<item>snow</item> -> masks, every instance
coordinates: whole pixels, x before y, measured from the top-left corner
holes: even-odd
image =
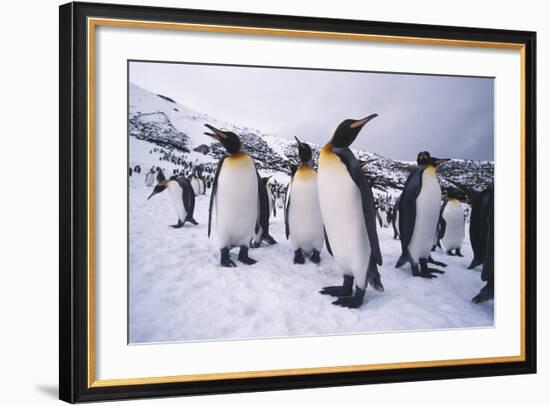
[[[209,194],[197,197],[195,213],[199,226],[187,224],[181,229],[169,228],[178,221],[167,191],[147,200],[152,189],[144,185],[145,170],[130,177],[129,188],[129,343],[143,343],[194,340],[214,340],[360,333],[394,331],[484,327],[493,326],[494,301],[476,305],[470,301],[484,284],[480,279],[480,270],[466,270],[473,254],[468,240],[463,243],[464,258],[446,256],[442,251],[434,252],[434,259],[448,263],[445,274],[433,280],[412,277],[408,266],[398,269],[393,268],[401,251],[399,241],[392,239],[392,228],[378,228],[384,264],[380,269],[385,292],[377,292],[369,288],[365,296],[366,302],[361,308],[352,310],[331,305],[334,298],[317,293],[323,286],[341,284],[342,279],[333,258],[324,249],[321,254],[322,261],[319,266],[308,262],[304,265],[294,265],[291,246],[284,236],[284,222],[282,210],[278,210],[276,218],[272,219],[270,231],[279,244],[250,250],[250,256],[259,262],[249,267],[237,261],[237,268],[220,268],[215,233],[208,239],[207,230]],[[131,143],[131,162],[141,163],[143,169],[158,162],[157,157],[148,153],[153,144],[133,139]],[[170,163],[162,162],[167,169],[172,168]],[[232,258],[236,260],[237,251],[233,249]]]

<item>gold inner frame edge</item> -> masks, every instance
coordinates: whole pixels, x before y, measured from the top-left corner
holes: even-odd
[[[88,294],[88,388],[94,388],[119,386],[233,379],[257,378],[370,371],[404,368],[417,368],[515,362],[525,361],[526,357],[525,336],[526,332],[525,317],[525,156],[526,116],[525,76],[526,50],[524,44],[516,43],[461,40],[349,33],[283,29],[237,26],[159,22],[102,18],[88,18],[87,29],[88,61],[87,65],[88,95],[88,266],[87,274]],[[250,35],[281,36],[306,38],[333,39],[412,44],[490,48],[520,50],[520,82],[521,88],[520,115],[521,225],[520,314],[520,335],[521,347],[519,355],[511,356],[392,363],[286,369],[255,371],[229,372],[152,377],[95,380],[95,341],[94,332],[95,320],[94,309],[95,305],[94,250],[95,231],[94,226],[95,158],[95,30],[95,26],[103,26],[227,33]]]

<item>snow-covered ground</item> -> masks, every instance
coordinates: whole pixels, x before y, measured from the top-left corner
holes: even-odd
[[[401,251],[399,241],[392,239],[392,228],[378,228],[384,264],[380,269],[385,290],[381,293],[367,288],[366,302],[361,308],[352,310],[331,305],[334,298],[317,293],[323,286],[341,284],[342,279],[331,256],[323,249],[321,264],[294,265],[291,246],[284,236],[283,214],[280,209],[271,224],[271,233],[280,243],[273,246],[263,246],[250,252],[250,256],[259,261],[254,266],[247,266],[238,262],[236,268],[220,268],[215,232],[208,240],[207,231],[209,195],[197,197],[195,217],[200,224],[196,227],[188,224],[181,230],[168,227],[178,221],[167,192],[146,200],[152,189],[144,185],[145,170],[130,177],[129,188],[130,205],[129,278],[129,343],[143,343],[190,340],[210,340],[357,333],[387,331],[458,328],[493,326],[493,300],[477,306],[470,301],[483,285],[479,270],[466,270],[473,254],[468,240],[463,245],[464,258],[451,257],[438,250],[433,258],[448,263],[445,274],[433,280],[412,277],[408,266],[398,269],[393,268]],[[236,249],[231,255],[236,259]]]

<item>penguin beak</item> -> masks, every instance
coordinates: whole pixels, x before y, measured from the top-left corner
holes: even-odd
[[[450,161],[450,159],[446,158],[444,159],[432,157],[431,159],[431,163],[435,166],[436,166],[445,162]]]
[[[350,128],[361,128],[367,123],[378,116],[378,114],[374,113],[362,119],[357,120],[351,123]]]
[[[155,191],[153,191],[150,196],[146,199],[148,200],[159,192]]]
[[[303,148],[303,145],[299,139],[295,136],[296,137],[294,137],[297,143],[300,148]]]
[[[217,139],[220,141],[227,139],[227,135],[222,131],[208,124],[205,124],[205,128],[206,127],[212,131],[214,133],[204,132],[204,134]]]

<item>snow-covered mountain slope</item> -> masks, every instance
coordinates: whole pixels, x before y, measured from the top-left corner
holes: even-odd
[[[242,138],[243,149],[251,154],[262,172],[273,174],[285,174],[289,172],[289,162],[298,163],[295,141],[273,135],[264,133],[262,131],[221,121],[206,114],[194,111],[176,102],[168,96],[156,94],[130,83],[129,92],[129,132],[131,139],[139,139],[155,145],[161,149],[150,153],[150,158],[170,162],[175,155],[190,161],[196,161],[213,166],[224,153],[222,146],[211,138],[204,135],[206,122],[221,129],[234,131]],[[409,162],[392,160],[371,152],[354,150],[355,155],[361,160],[366,162],[365,173],[371,182],[375,196],[388,198],[392,202],[400,192],[413,165]],[[493,181],[494,171],[494,163],[489,161],[478,161],[454,159],[438,167],[438,173],[442,188],[455,187],[464,191],[466,195],[483,190]],[[313,159],[317,163],[320,145],[310,144],[313,150]]]

